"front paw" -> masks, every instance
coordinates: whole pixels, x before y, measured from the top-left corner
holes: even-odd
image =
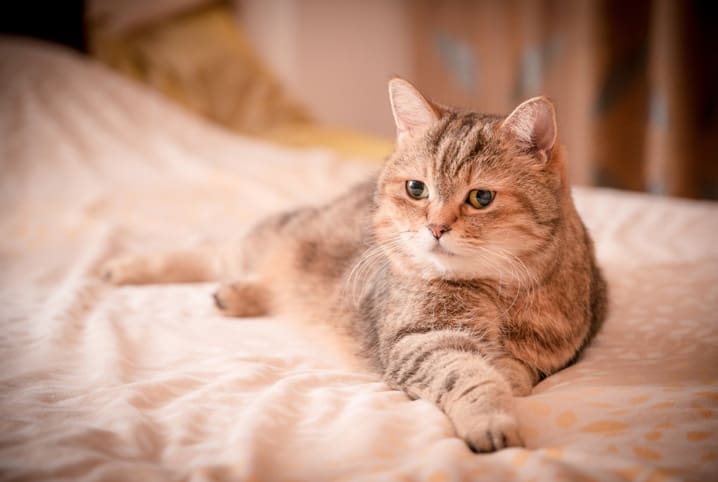
[[[478,415],[469,420],[463,422],[457,429],[458,435],[466,441],[473,452],[480,453],[486,453],[495,451],[510,447],[524,446],[519,433],[517,421],[513,415],[507,413],[499,412],[500,413]]]

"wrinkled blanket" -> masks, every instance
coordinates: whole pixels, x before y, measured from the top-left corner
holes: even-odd
[[[0,478],[4,480],[414,480],[631,481],[716,480],[718,470],[718,205],[589,188],[575,189],[576,203],[592,234],[611,289],[610,319],[577,364],[541,382],[530,396],[517,401],[525,447],[476,456],[454,435],[448,419],[432,404],[389,389],[377,375],[351,365],[339,347],[308,335],[287,320],[266,318],[240,320],[221,317],[210,303],[214,283],[116,287],[104,283],[98,275],[102,262],[121,252],[164,250],[237,236],[252,222],[271,211],[326,200],[371,171],[368,163],[354,163],[323,150],[289,150],[224,132],[88,60],[41,44],[5,39],[0,42],[0,374]]]

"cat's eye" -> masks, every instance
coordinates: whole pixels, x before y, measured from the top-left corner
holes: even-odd
[[[496,191],[480,190],[471,190],[468,196],[467,201],[470,205],[477,209],[482,209],[488,206],[494,199],[496,195]]]
[[[429,193],[427,186],[423,182],[415,180],[410,180],[406,182],[406,191],[408,195],[412,198],[417,200],[427,198]]]

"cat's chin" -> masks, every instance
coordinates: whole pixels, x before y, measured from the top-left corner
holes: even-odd
[[[407,234],[402,256],[396,258],[400,271],[412,276],[417,276],[426,280],[435,280],[439,279],[448,280],[503,279],[510,275],[512,267],[504,265],[506,259],[497,259],[489,258],[485,255],[478,255],[473,252],[468,252],[451,239],[442,239],[439,243],[427,233]]]
[[[430,253],[434,255],[439,257],[443,256],[450,257],[454,257],[458,255],[442,245],[437,243],[430,249]]]
[[[448,247],[441,243],[436,243],[432,238],[431,242],[418,243],[408,246],[409,249],[405,252],[408,256],[410,260],[409,266],[403,264],[404,272],[408,267],[408,272],[414,275],[418,275],[423,279],[429,280],[442,279],[448,279],[455,280],[476,278],[478,273],[470,267],[473,263],[463,255],[452,250]]]
[[[493,279],[507,281],[514,277],[516,270],[509,266],[504,265],[505,259],[491,259],[454,252],[444,247],[439,248],[432,248],[422,253],[414,253],[413,261],[422,279],[432,280],[436,279],[457,280]]]
[[[471,263],[464,257],[450,251],[445,248],[438,247],[433,249],[429,252],[415,258],[422,278],[429,280],[437,279],[456,280],[460,280],[475,279],[482,274],[471,267]]]

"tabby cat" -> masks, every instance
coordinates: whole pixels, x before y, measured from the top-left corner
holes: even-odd
[[[302,208],[266,219],[248,233],[236,253],[240,273],[232,283],[221,285],[214,298],[219,309],[230,316],[255,316],[280,313],[299,318],[326,320],[361,343],[362,353],[390,386],[438,405],[452,421],[458,435],[475,451],[486,452],[522,444],[513,408],[513,396],[526,396],[540,379],[572,363],[597,330],[604,317],[607,291],[594,257],[592,242],[573,205],[562,148],[558,145],[554,106],[543,96],[525,101],[507,117],[458,111],[430,102],[407,81],[396,78],[389,82],[390,99],[398,134],[396,148],[377,176],[351,188],[345,195],[323,206]],[[105,276],[115,283],[198,281],[218,278],[222,269],[209,253],[182,253],[145,259],[126,257],[109,262]]]

